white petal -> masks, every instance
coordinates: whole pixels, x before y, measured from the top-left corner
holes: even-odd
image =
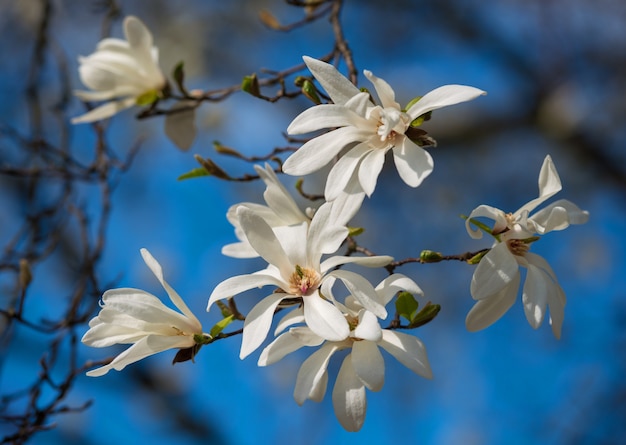
[[[304,55],[303,59],[310,71],[328,94],[335,104],[341,105],[345,103],[354,96],[360,93],[360,90],[353,85],[347,78],[340,74],[334,66],[316,59]]]
[[[394,146],[393,151],[395,165],[399,175],[405,183],[411,187],[418,187],[423,181],[433,171],[434,165],[433,159],[428,152],[411,141],[408,137],[402,136],[402,142],[400,146]]]
[[[324,274],[331,269],[339,265],[352,263],[367,267],[384,267],[393,261],[393,257],[380,255],[382,256],[361,257],[345,256],[333,256],[323,261],[320,266],[321,273]]]
[[[395,93],[388,83],[382,79],[376,76],[369,70],[364,70],[363,73],[374,86],[376,90],[377,95],[380,101],[383,108],[395,108],[400,110],[400,106],[395,100]]]
[[[258,366],[267,366],[277,362],[287,355],[299,349],[304,346],[298,339],[293,337],[288,331],[277,338],[265,348],[263,350],[258,361]]]
[[[314,138],[304,144],[286,160],[283,166],[283,171],[288,174],[294,176],[306,175],[318,170],[333,160],[333,159],[343,148],[349,144],[367,139],[367,133],[358,128],[350,126],[351,127],[342,127]]]
[[[215,301],[234,296],[240,293],[256,287],[260,288],[266,285],[272,284],[280,287],[284,284],[272,276],[267,274],[255,273],[257,274],[251,274],[235,276],[223,281],[215,287],[209,298],[207,308],[207,312]]]
[[[514,215],[520,215],[524,212],[530,212],[535,209],[538,205],[542,203],[554,195],[562,189],[561,181],[551,158],[548,154],[542,165],[538,180],[539,194],[538,198],[532,200],[519,209]]]
[[[351,335],[355,338],[365,340],[369,342],[378,342],[382,337],[382,330],[376,316],[372,313],[363,309],[359,315],[359,322]]]
[[[82,337],[81,342],[90,347],[107,347],[116,344],[128,344],[136,342],[147,335],[146,331],[130,328],[130,327],[100,322],[92,326],[90,322],[90,328]],[[99,321],[97,317],[91,320]]]
[[[372,285],[364,278],[359,274],[349,271],[340,269],[334,271],[329,274],[341,280],[348,290],[357,300],[363,307],[374,314],[378,317],[383,319],[387,317],[387,312],[382,304],[378,300],[378,296]]]
[[[135,98],[131,97],[122,100],[109,102],[97,107],[82,115],[71,119],[72,124],[88,123],[97,121],[108,118],[121,111],[134,105],[135,103]]]
[[[274,335],[277,335],[288,327],[295,324],[304,323],[304,315],[302,306],[297,308],[286,313],[279,321],[274,332]]]
[[[419,286],[411,279],[402,274],[398,274],[396,273],[386,278],[377,285],[375,289],[379,297],[379,300],[385,307],[397,293],[401,291],[406,291],[412,293],[412,294],[423,295],[423,292]]]
[[[348,229],[343,225],[336,224],[330,219],[332,208],[332,203],[326,202],[317,210],[310,224],[307,239],[307,265],[317,269],[319,266],[319,261],[322,253],[334,253],[341,245],[348,235]]]
[[[589,212],[582,210],[573,203],[567,200],[558,200],[532,215],[528,220],[529,225],[528,229],[540,234],[543,234],[555,230],[562,230],[566,228],[571,224],[583,224],[587,222],[589,218]]]
[[[328,175],[325,188],[325,198],[329,201],[333,201],[345,190],[349,183],[355,181],[354,177],[354,173],[362,158],[368,154],[373,149],[366,143],[361,143],[347,151],[337,162],[331,169]]]
[[[362,157],[358,170],[358,176],[361,187],[368,197],[374,192],[377,182],[378,177],[384,164],[385,155],[387,150],[383,149],[370,150],[365,156]]]
[[[527,265],[528,270],[522,293],[522,300],[526,317],[530,325],[536,330],[541,324],[545,315],[549,288],[554,285],[550,277],[537,267],[529,263]]]
[[[86,373],[87,376],[95,377],[105,375],[109,370],[113,369],[120,371],[128,365],[140,360],[146,357],[163,351],[168,349],[189,347],[193,346],[193,339],[185,336],[149,336],[139,341],[119,355],[109,364]]]
[[[383,330],[383,338],[378,344],[397,359],[402,364],[420,376],[431,379],[432,377],[432,371],[428,359],[425,347],[419,339],[413,336],[388,330]]]
[[[357,126],[367,125],[367,121],[350,109],[342,105],[328,104],[323,104],[312,107],[299,114],[290,124],[287,129],[287,133],[291,135],[296,134],[302,134],[326,128],[331,128],[349,126]]]
[[[243,333],[240,354],[240,359],[243,359],[259,347],[263,342],[269,332],[275,310],[278,305],[287,295],[282,293],[275,293],[264,298],[251,309],[246,316],[243,329]]]
[[[336,417],[345,430],[351,432],[359,431],[364,423],[367,405],[365,389],[363,384],[356,374],[353,367],[351,357],[347,356],[344,360],[338,374],[337,379],[332,394],[333,405]]]
[[[357,214],[365,197],[365,193],[361,191],[359,192],[344,192],[339,193],[332,203],[332,211],[330,217],[330,224],[347,225],[352,218]]]
[[[306,324],[314,333],[327,340],[332,341],[340,341],[346,339],[350,333],[350,329],[347,321],[341,312],[331,303],[321,298],[316,291],[313,295],[303,297],[304,303],[304,315]]]
[[[497,293],[510,283],[515,277],[519,275],[519,267],[514,255],[510,252],[506,243],[499,243],[488,252],[480,261],[473,275],[470,288],[472,297],[476,300],[487,298]]]
[[[483,235],[483,231],[477,228],[476,229],[472,228],[471,219],[481,217],[486,217],[495,221],[493,228],[494,232],[498,233],[502,230],[507,227],[507,222],[505,214],[502,210],[486,205],[480,205],[473,210],[465,221],[466,230],[471,237],[475,239],[480,239]]]
[[[127,16],[124,22],[124,31],[134,56],[137,58],[138,62],[149,78],[156,79],[162,79],[162,75],[157,65],[158,53],[156,49],[152,46],[153,42],[152,35],[144,24],[138,18],[131,16]]]
[[[297,404],[301,405],[309,398],[318,397],[325,392],[327,380],[326,376],[328,363],[331,356],[340,348],[336,345],[332,344],[325,344],[319,350],[314,353],[304,361],[298,373],[294,391],[294,398]]]
[[[289,259],[275,235],[271,227],[266,223],[264,219],[246,207],[240,206],[237,210],[237,216],[249,243],[259,255],[269,263],[279,269],[283,277],[288,277],[293,271],[294,265],[292,265]]]
[[[472,87],[460,85],[446,85],[435,89],[426,94],[406,112],[414,119],[430,111],[440,108],[468,101],[487,93],[479,89]]]
[[[175,290],[165,281],[161,265],[157,261],[146,248],[141,248],[140,252],[144,261],[166,291],[170,299],[179,310],[193,323],[197,325],[198,331],[195,332],[200,334],[202,329],[200,322]]]
[[[356,374],[364,385],[369,389],[373,391],[379,391],[383,388],[385,368],[384,360],[375,342],[368,341],[354,341],[351,354],[353,367]]]
[[[273,212],[283,221],[284,225],[291,225],[310,220],[301,210],[293,198],[280,181],[270,165],[266,163],[264,168],[255,164],[254,168],[266,185],[266,189],[263,195],[264,199]]]
[[[468,331],[473,332],[487,328],[501,318],[510,308],[515,302],[517,297],[520,280],[519,273],[508,285],[495,294],[488,298],[480,300],[472,307],[466,318],[466,327]]]

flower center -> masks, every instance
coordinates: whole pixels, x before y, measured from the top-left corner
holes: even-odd
[[[290,286],[289,291],[290,294],[300,296],[307,296],[312,294],[319,286],[321,279],[320,274],[312,268],[303,268],[296,264],[295,272],[291,276],[289,282]]]

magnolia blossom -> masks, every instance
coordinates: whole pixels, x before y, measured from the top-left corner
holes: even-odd
[[[259,255],[248,242],[239,222],[237,209],[242,206],[248,208],[263,218],[268,225],[273,228],[293,225],[305,222],[309,223],[316,209],[308,208],[302,211],[291,195],[280,181],[272,168],[268,163],[264,168],[258,165],[253,166],[267,186],[263,195],[267,205],[252,203],[241,203],[231,206],[227,213],[227,218],[234,227],[239,242],[226,245],[221,249],[224,255],[239,258],[251,258]],[[346,225],[359,210],[364,198],[364,193],[357,191],[348,191],[341,194],[333,203],[330,218],[330,224]]]
[[[142,22],[137,17],[129,16],[124,19],[124,33],[127,39],[105,38],[98,44],[95,52],[87,57],[79,57],[79,73],[82,83],[93,91],[75,91],[75,95],[84,101],[110,101],[72,120],[74,124],[92,122],[110,117],[115,114],[138,103],[151,103],[166,85],[166,81],[158,66],[158,49],[154,47],[152,35]]]
[[[563,230],[571,224],[582,224],[587,222],[589,213],[580,209],[570,201],[561,199],[530,215],[535,208],[561,190],[561,181],[551,158],[548,154],[543,163],[539,177],[539,197],[532,200],[513,213],[506,213],[499,209],[485,205],[475,208],[466,221],[466,228],[470,236],[477,239],[482,237],[482,230],[471,228],[472,218],[485,217],[495,221],[491,232],[495,239],[493,247],[480,261],[473,275],[471,286],[471,295],[477,302],[467,316],[466,325],[470,331],[476,331],[488,327],[500,318],[515,302],[520,282],[519,266],[526,268],[527,272],[522,292],[522,299],[527,320],[533,328],[538,328],[544,319],[547,305],[550,311],[550,323],[555,337],[560,338],[566,298],[551,267],[541,256],[529,252],[530,244],[538,239],[537,235],[542,235],[554,230]]]
[[[331,169],[326,182],[325,195],[327,200],[333,200],[344,190],[356,184],[369,196],[373,193],[387,153],[391,148],[398,173],[405,183],[416,188],[433,171],[433,161],[429,153],[409,139],[405,134],[413,121],[432,110],[470,100],[487,93],[477,88],[459,85],[446,85],[429,92],[405,111],[396,103],[394,90],[383,80],[365,69],[364,74],[374,86],[381,104],[373,104],[369,92],[362,92],[331,65],[309,57],[303,59],[312,73],[326,91],[334,103],[319,105],[306,110],[294,119],[287,129],[289,134],[302,134],[326,128],[338,128],[308,141],[286,160],[282,170],[291,175],[305,175],[318,170],[333,160],[345,146],[350,148]]]
[[[328,277],[333,276],[341,281],[363,306],[378,316],[386,316],[386,310],[377,300],[375,289],[366,279],[354,272],[343,270],[332,270],[338,265],[352,263],[373,267],[384,266],[393,260],[389,256],[355,257],[334,256],[322,261],[322,255],[334,253],[345,239],[348,231],[344,226],[330,223],[332,204],[328,202],[319,208],[309,224],[305,222],[297,225],[281,227],[272,229],[264,219],[253,211],[243,206],[237,208],[237,215],[243,231],[252,248],[269,264],[267,268],[251,274],[232,277],[220,283],[210,295],[207,310],[215,302],[254,288],[272,285],[278,288],[254,306],[247,315],[244,324],[240,357],[244,358],[260,346],[269,332],[274,312],[285,299],[285,304],[293,304],[293,299],[302,303],[304,320],[310,329],[320,337],[330,340],[343,340],[350,331],[348,323],[340,310],[320,293],[320,287]]]
[[[201,324],[179,295],[164,279],[161,266],[145,248],[140,251],[145,262],[157,278],[180,313],[166,306],[155,296],[142,290],[130,288],[107,290],[102,297],[101,309],[98,315],[90,321],[88,330],[82,338],[82,342],[91,347],[106,347],[116,344],[132,344],[132,346],[120,354],[109,364],[88,372],[87,376],[102,376],[112,369],[120,371],[130,364],[162,351],[175,348],[189,348],[196,345],[195,336],[203,336]]]
[[[324,398],[328,381],[327,367],[334,352],[350,348],[350,353],[344,358],[333,389],[332,397],[335,414],[342,426],[349,431],[359,431],[363,424],[367,408],[365,388],[374,391],[382,390],[385,369],[383,357],[378,348],[384,349],[412,371],[426,378],[432,378],[432,373],[424,345],[420,340],[413,336],[381,328],[376,315],[364,308],[353,296],[349,296],[344,305],[335,302],[348,321],[350,332],[345,338],[337,341],[326,341],[307,327],[293,327],[281,335],[263,350],[258,363],[260,367],[275,363],[288,354],[306,346],[314,347],[322,346],[302,364],[298,373],[294,393],[295,401],[301,406],[307,399],[319,402]],[[421,295],[422,291],[412,280],[400,274],[393,274],[375,288],[380,303],[385,306],[399,290],[404,290]],[[281,323],[278,330],[284,329],[287,325],[302,321],[296,317],[291,317],[286,323]],[[326,283],[322,292],[332,298],[331,287],[333,283]]]

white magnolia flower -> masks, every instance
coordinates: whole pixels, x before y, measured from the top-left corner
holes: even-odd
[[[84,101],[110,101],[72,120],[73,124],[93,122],[107,118],[142,101],[150,102],[166,85],[166,81],[158,65],[158,49],[154,47],[152,35],[142,22],[137,17],[129,16],[124,19],[124,32],[126,40],[114,38],[106,38],[99,42],[94,53],[86,57],[79,57],[79,73],[82,83],[93,91],[75,91],[75,95]]]
[[[227,213],[227,219],[235,227],[235,234],[240,242],[225,245],[222,249],[222,254],[238,258],[253,258],[259,255],[248,242],[238,218],[237,209],[242,206],[248,208],[263,218],[268,225],[273,228],[293,225],[305,222],[310,223],[311,219],[310,215],[314,214],[315,210],[311,208],[301,211],[297,203],[280,181],[270,165],[266,163],[265,168],[258,165],[253,166],[266,185],[264,199],[267,205],[252,203],[241,203],[231,206]],[[359,210],[365,195],[361,192],[344,192],[333,203],[330,219],[330,224],[346,225]]]
[[[265,366],[275,363],[288,354],[306,346],[315,347],[323,345],[303,363],[298,373],[294,393],[295,401],[301,406],[307,399],[319,402],[324,398],[328,381],[327,369],[330,359],[335,352],[345,349],[351,350],[342,363],[332,393],[332,397],[335,414],[342,426],[349,431],[359,431],[363,424],[367,406],[365,388],[374,391],[382,390],[385,369],[384,360],[379,348],[383,348],[400,362],[417,374],[427,378],[432,378],[432,373],[424,345],[418,338],[392,330],[382,329],[375,315],[362,307],[355,298],[351,296],[346,299],[346,305],[338,304],[348,321],[350,328],[349,335],[338,341],[328,341],[317,335],[309,327],[293,327],[281,335],[263,350],[258,362],[259,366]],[[393,274],[375,287],[380,303],[385,306],[398,291],[404,290],[421,295],[422,291],[412,280],[400,274]],[[291,324],[302,320],[293,318],[287,323]],[[323,290],[330,293],[330,286],[325,285]],[[286,323],[281,323],[280,330],[284,329]]]
[[[87,376],[102,376],[112,369],[120,371],[130,364],[149,356],[169,349],[180,348],[190,348],[196,345],[195,336],[202,335],[202,325],[177,293],[164,279],[161,266],[145,248],[140,251],[145,262],[157,278],[180,313],[166,306],[155,296],[142,290],[130,288],[110,289],[103,294],[100,313],[88,323],[90,328],[82,338],[82,342],[91,347],[106,347],[116,344],[133,344],[119,355],[109,364],[88,372]]]
[[[553,230],[563,230],[571,224],[582,224],[587,222],[589,214],[567,200],[559,200],[531,215],[530,214],[535,208],[561,190],[561,181],[551,158],[548,154],[543,163],[539,177],[539,197],[530,201],[514,213],[506,213],[499,209],[485,205],[475,208],[466,221],[466,228],[471,237],[478,239],[482,237],[482,231],[471,227],[471,219],[485,217],[494,220],[492,233],[496,239],[493,247],[480,261],[474,273],[471,284],[471,296],[478,301],[467,315],[466,326],[472,332],[488,327],[500,318],[515,302],[520,282],[519,266],[526,267],[527,273],[522,292],[522,299],[526,316],[529,323],[535,329],[539,327],[543,320],[548,306],[550,311],[550,323],[555,337],[560,338],[566,300],[565,295],[552,269],[542,257],[528,251],[531,243],[537,239],[536,235],[542,235]]]
[[[404,112],[396,101],[393,89],[382,79],[365,70],[364,74],[374,86],[381,104],[376,106],[371,100],[369,93],[360,91],[331,65],[309,57],[303,58],[312,73],[326,91],[334,103],[315,106],[306,110],[294,119],[287,130],[289,134],[302,134],[326,128],[338,128],[308,141],[286,160],[282,170],[291,175],[306,175],[321,168],[333,160],[345,146],[350,148],[332,168],[327,179],[325,195],[330,202],[352,183],[356,183],[369,197],[373,192],[387,152],[392,149],[395,164],[399,174],[405,183],[416,188],[433,171],[433,161],[429,153],[409,139],[405,134],[412,121],[432,110],[470,100],[487,93],[474,87],[455,85],[446,85],[429,92]]]
[[[246,207],[239,207],[237,211],[239,221],[249,243],[259,255],[269,263],[267,268],[252,274],[232,277],[219,284],[210,295],[207,310],[215,302],[254,288],[270,285],[278,288],[253,307],[247,315],[244,324],[240,357],[244,358],[260,346],[269,332],[274,312],[282,301],[288,299],[302,300],[304,321],[317,335],[330,340],[341,340],[349,334],[348,323],[339,309],[320,294],[320,287],[328,277],[333,276],[342,281],[363,306],[378,316],[386,316],[386,309],[378,302],[373,286],[362,276],[350,271],[332,269],[341,264],[354,263],[370,267],[381,267],[392,261],[389,256],[355,257],[333,256],[321,262],[322,255],[334,253],[345,239],[348,231],[344,226],[329,223],[332,210],[331,203],[326,203],[317,210],[311,222],[272,229],[262,217]]]

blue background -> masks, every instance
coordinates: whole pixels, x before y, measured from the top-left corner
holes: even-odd
[[[554,338],[546,322],[536,332],[527,324],[520,301],[500,321],[481,333],[467,333],[463,319],[473,304],[468,290],[473,267],[461,263],[411,264],[397,270],[417,280],[429,300],[443,305],[438,319],[414,333],[425,342],[435,377],[432,381],[419,378],[386,355],[386,385],[380,393],[369,393],[366,423],[359,433],[345,433],[335,418],[329,394],[340,360],[331,361],[329,392],[323,402],[297,406],[292,397],[297,370],[308,353],[295,354],[268,368],[256,367],[257,354],[239,361],[239,336],[215,343],[202,350],[195,361],[171,366],[172,350],[99,378],[79,377],[66,403],[77,406],[92,398],[95,403],[84,412],[56,416],[53,430],[36,435],[32,443],[60,444],[161,443],[410,443],[435,444],[617,443],[626,431],[624,370],[625,268],[624,254],[626,225],[623,113],[624,79],[614,68],[623,55],[625,6],[607,3],[591,6],[582,1],[555,2],[401,1],[396,3],[348,2],[343,11],[346,35],[359,70],[369,69],[392,85],[401,104],[442,84],[461,83],[488,90],[488,96],[437,112],[425,127],[436,140],[434,173],[416,190],[404,185],[388,161],[372,198],[366,201],[354,224],[367,228],[359,242],[375,252],[405,259],[427,248],[451,254],[484,248],[485,242],[470,240],[458,215],[486,203],[512,212],[537,195],[537,178],[544,156],[551,153],[565,188],[557,197],[569,199],[592,214],[588,224],[545,235],[532,249],[550,262],[568,298],[561,341]],[[302,98],[272,104],[237,93],[222,103],[206,103],[196,115],[199,133],[189,153],[180,151],[164,136],[162,118],[135,121],[131,110],[113,117],[107,129],[107,141],[121,157],[140,139],[143,145],[130,170],[121,176],[112,197],[113,210],[106,234],[108,243],[99,272],[118,287],[136,287],[167,297],[142,261],[138,249],[146,246],[162,264],[168,281],[186,300],[208,331],[219,315],[204,313],[211,288],[230,276],[261,269],[261,261],[223,258],[220,247],[236,240],[225,216],[228,207],[240,201],[263,202],[260,183],[237,184],[206,178],[177,182],[177,176],[197,166],[191,154],[209,156],[234,174],[250,171],[252,166],[213,154],[212,141],[217,140],[246,154],[263,154],[285,143],[282,134],[291,120],[311,103]],[[237,84],[242,77],[263,67],[279,70],[299,63],[302,54],[321,57],[332,49],[332,31],[325,20],[289,34],[267,30],[255,17],[261,7],[270,8],[283,23],[300,18],[300,10],[277,2],[184,2],[122,2],[122,13],[138,15],[153,32],[165,74],[180,60],[185,60],[188,87],[209,90]],[[27,133],[30,125],[24,99],[25,77],[30,61],[37,8],[18,3],[1,5],[0,123]],[[56,49],[68,60],[71,87],[79,89],[76,56],[91,53],[100,37],[101,16],[90,2],[55,2],[52,29]],[[25,326],[17,326],[3,342],[0,381],[2,395],[29,385],[39,372],[38,361],[49,340]],[[52,318],[62,310],[72,265],[60,252],[38,266],[24,309],[29,319]],[[16,178],[0,177],[0,246],[22,225],[21,198],[10,190]],[[91,125],[71,127],[70,142],[77,157],[90,158],[96,141]],[[41,83],[45,101],[52,105],[59,83],[57,59],[49,56]],[[85,184],[76,202],[99,212],[98,189]],[[3,163],[17,162],[23,155],[3,138],[0,147]],[[106,358],[119,350],[98,350],[80,346],[81,360]],[[236,300],[245,310],[257,297],[245,294]],[[68,117],[79,115],[85,108],[73,99]],[[306,190],[321,190],[321,181],[307,178]],[[45,125],[50,140],[60,139],[53,125]],[[591,153],[581,148],[581,138],[593,140]],[[113,36],[121,36],[120,21],[113,26]],[[0,423],[0,432],[11,431],[10,425]],[[370,277],[373,282],[384,275],[376,271]]]

